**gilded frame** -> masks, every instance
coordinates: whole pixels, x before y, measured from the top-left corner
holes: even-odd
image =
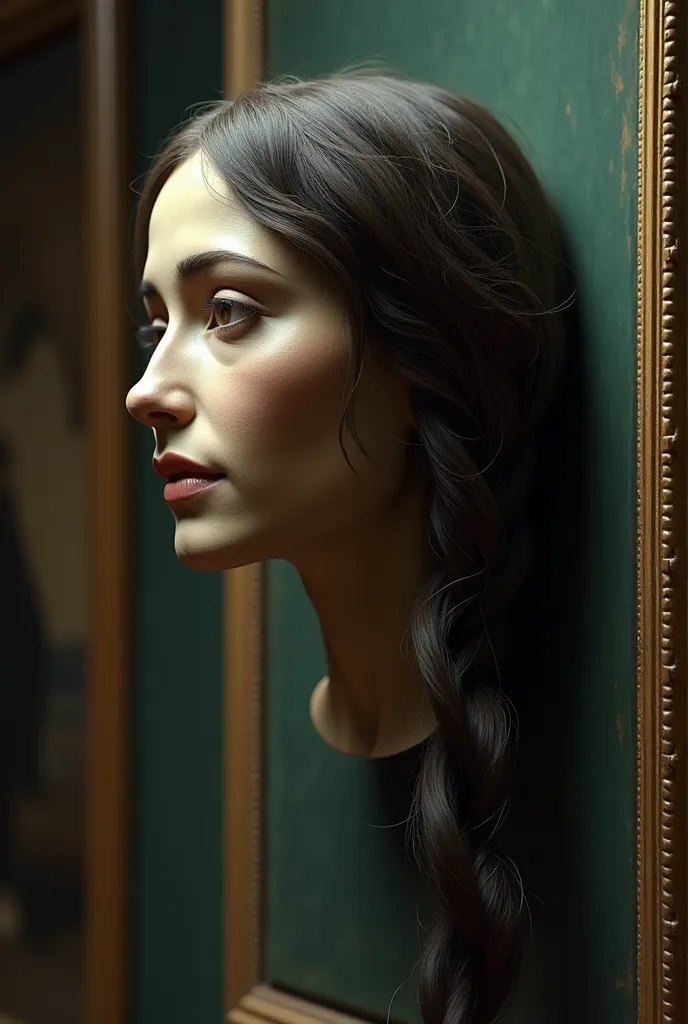
[[[640,39],[638,269],[638,863],[638,1013],[641,1024],[678,1024],[688,1018],[688,870],[686,821],[688,723],[686,718],[687,624],[686,565],[688,542],[686,447],[687,428],[686,257],[688,246],[686,211],[687,138],[686,133],[686,0],[645,0],[641,4]]]
[[[84,944],[85,986],[85,1020],[102,1024],[125,1024],[129,1019],[129,848],[130,826],[129,791],[129,636],[128,613],[129,518],[127,431],[122,409],[127,380],[128,324],[126,317],[129,197],[127,31],[125,0],[17,0],[0,8],[0,61],[18,58],[29,48],[47,41],[52,34],[75,24],[81,29],[84,60],[82,103],[84,129],[85,223],[87,322],[100,325],[89,337],[86,378],[89,449],[89,612],[87,670],[85,921]]]
[[[688,664],[688,474],[686,470],[688,426],[688,360],[686,298],[688,143],[686,112],[688,81],[688,3],[684,0],[639,0],[638,248],[637,263],[638,305],[637,364],[638,431],[637,634],[637,987],[639,1024],[679,1024],[688,1019],[688,764],[688,702],[686,696]],[[261,569],[253,565],[225,574],[225,777],[224,1004],[231,1024],[355,1024],[355,1019],[275,990],[261,979]],[[226,93],[230,97],[262,79],[263,0],[225,0]]]

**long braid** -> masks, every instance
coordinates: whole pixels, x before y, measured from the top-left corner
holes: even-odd
[[[412,627],[412,645],[439,728],[429,740],[416,785],[412,821],[417,830],[422,861],[443,911],[426,944],[420,974],[420,1004],[423,1020],[458,1024],[490,1024],[507,1006],[518,976],[526,917],[522,887],[516,869],[496,851],[495,836],[505,816],[509,793],[513,723],[510,704],[500,692],[495,661],[499,655],[496,634],[484,612],[488,597],[492,616],[500,612],[499,590],[504,580],[507,600],[527,565],[527,532],[523,530],[520,544],[510,530],[508,546],[502,542],[504,520],[494,495],[476,469],[476,474],[462,481],[461,489],[472,488],[473,523],[466,522],[461,511],[467,505],[461,493],[434,494],[430,517],[431,541],[442,563],[419,600]],[[433,455],[441,456],[443,442],[456,451],[456,438],[447,436],[440,424],[420,422],[418,427],[432,471]],[[447,538],[462,536],[462,551],[459,555]],[[492,560],[500,548],[510,555],[498,566]],[[471,553],[466,553],[467,538],[471,538]]]

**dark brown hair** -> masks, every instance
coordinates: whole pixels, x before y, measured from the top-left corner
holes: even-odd
[[[415,790],[411,838],[440,906],[440,916],[427,941],[420,967],[419,998],[424,1024],[488,1024],[500,1017],[511,999],[519,969],[526,917],[521,879],[512,863],[496,851],[495,836],[508,804],[514,724],[499,676],[504,613],[523,582],[530,562],[525,507],[532,473],[533,432],[551,397],[562,356],[562,266],[555,217],[534,174],[515,142],[487,110],[442,88],[389,75],[356,72],[303,82],[292,80],[269,84],[195,114],[172,138],[148,175],[138,210],[139,257],[145,254],[148,219],[157,195],[174,168],[200,149],[256,220],[310,254],[336,277],[348,305],[354,347],[351,380],[340,427],[356,430],[350,414],[367,344],[383,344],[410,385],[418,449],[432,480],[427,536],[439,566],[418,598],[411,625],[412,648],[439,726],[425,746]]]

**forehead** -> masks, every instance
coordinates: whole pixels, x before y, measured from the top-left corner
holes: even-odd
[[[209,162],[199,154],[195,154],[174,170],[160,191],[150,217],[147,257],[144,278],[154,281],[161,280],[185,256],[206,250],[227,249],[269,263],[289,261],[289,245],[252,218]]]
[[[169,237],[177,220],[199,220],[209,226],[218,225],[227,217],[231,202],[228,188],[214,169],[200,153],[196,153],[176,167],[163,186],[156,200],[151,214],[149,228],[149,241],[152,248],[160,236]]]

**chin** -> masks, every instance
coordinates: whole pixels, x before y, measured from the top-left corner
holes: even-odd
[[[215,552],[193,552],[185,551],[181,552],[177,551],[178,559],[187,567],[193,570],[201,572],[223,571],[229,569],[238,567],[237,564],[230,563],[227,557],[223,557]]]
[[[201,524],[192,520],[178,521],[175,533],[175,552],[179,560],[187,567],[197,571],[223,571],[252,564],[268,557],[259,539],[254,536],[232,537],[217,535],[216,531],[200,528]]]

